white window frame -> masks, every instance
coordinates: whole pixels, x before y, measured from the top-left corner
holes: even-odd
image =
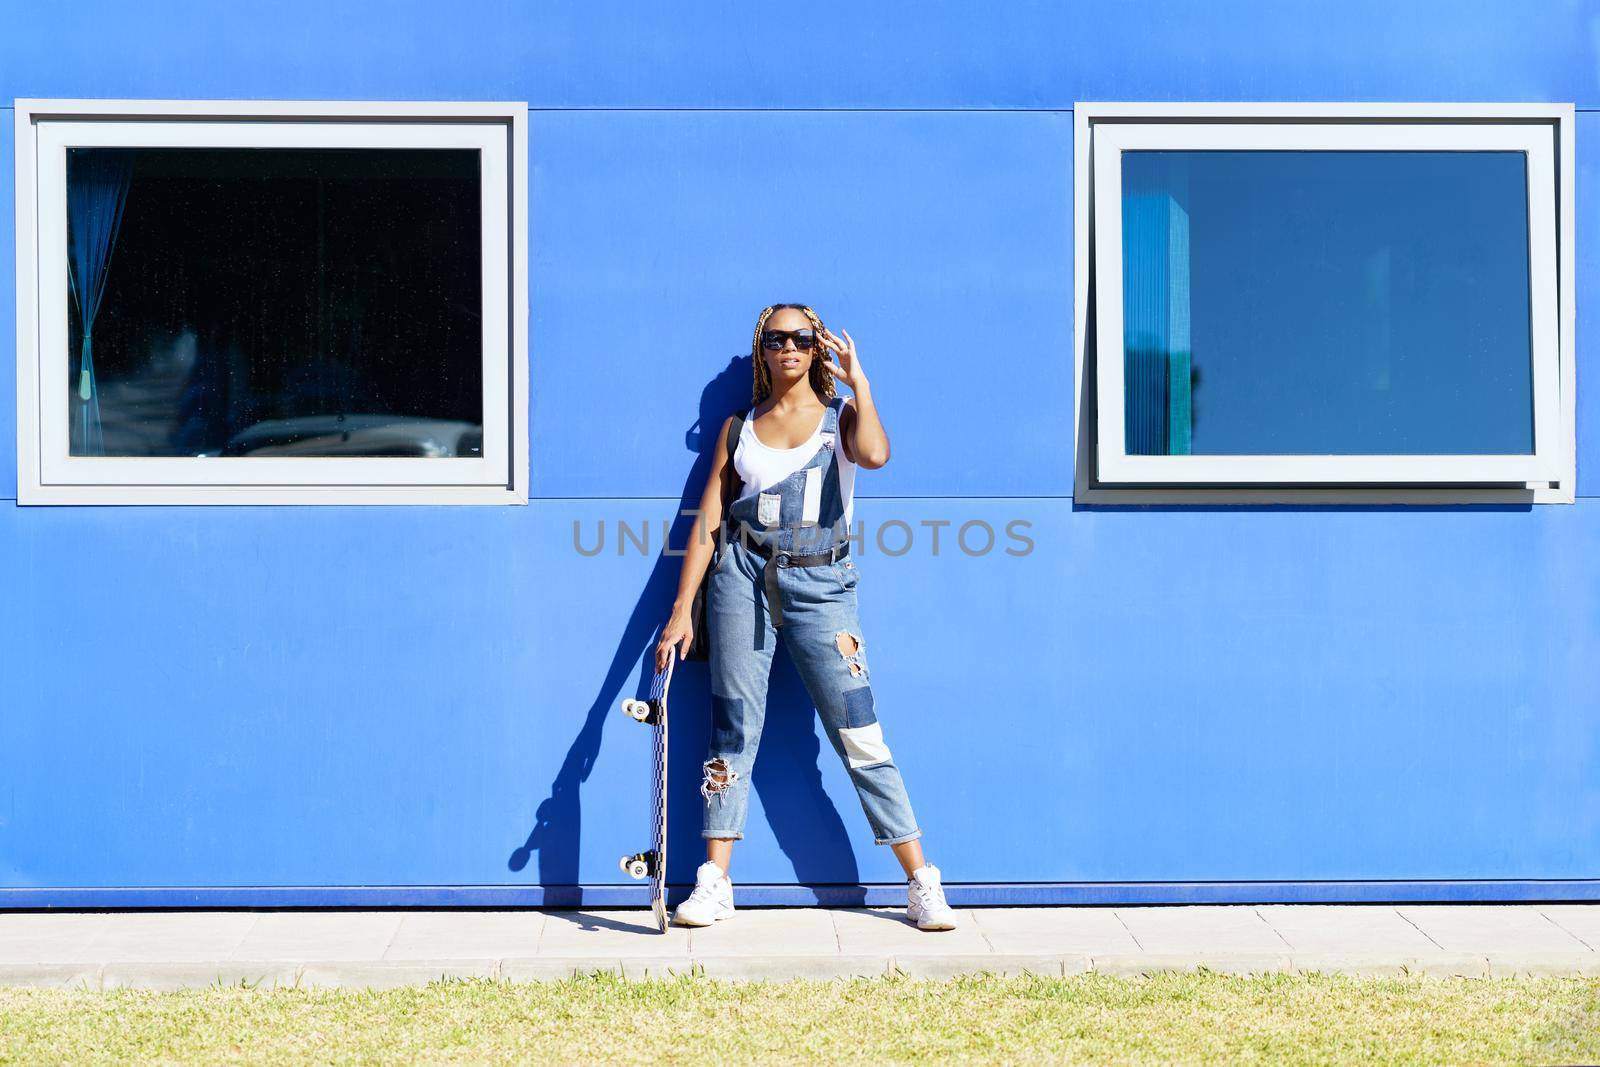
[[[1075,109],[1075,497],[1087,503],[1282,502],[1573,502],[1575,486],[1575,408],[1573,362],[1573,106],[1569,104],[1079,103]],[[1525,152],[1528,160],[1535,451],[1523,456],[1137,455],[1125,453],[1122,327],[1121,152],[1132,149],[1379,150],[1509,150]],[[1085,385],[1093,358],[1093,396]]]
[[[528,367],[526,103],[245,101],[49,100],[16,100],[18,504],[526,504],[528,497],[527,393]],[[476,458],[346,457],[165,457],[71,456],[68,447],[66,204],[65,149],[75,146],[325,148],[465,148],[478,150],[482,161],[483,456]]]

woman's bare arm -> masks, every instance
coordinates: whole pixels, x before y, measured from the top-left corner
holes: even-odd
[[[855,395],[845,405],[841,420],[841,434],[845,439],[848,457],[859,466],[869,469],[879,468],[887,463],[890,455],[889,441],[880,419],[867,382],[863,377],[855,387]]]
[[[677,591],[670,616],[657,647],[656,662],[658,670],[664,668],[674,646],[678,647],[681,661],[695,638],[690,616],[693,600],[712,558],[726,503],[724,499],[725,471],[728,462],[727,437],[732,419],[730,415],[724,422],[716,442],[710,470],[683,559]]]

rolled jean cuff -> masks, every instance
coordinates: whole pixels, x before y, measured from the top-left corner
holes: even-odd
[[[742,840],[744,837],[744,833],[737,831],[731,831],[709,830],[702,830],[702,837],[705,839],[727,839]]]
[[[883,845],[893,845],[902,843],[917,839],[922,836],[922,831],[918,829],[910,833],[899,837],[884,839],[877,839],[874,844]]]

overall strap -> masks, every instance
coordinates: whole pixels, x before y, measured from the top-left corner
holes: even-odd
[[[835,395],[828,403],[823,423],[822,434],[824,441],[832,443],[837,451],[837,442],[845,397]]]

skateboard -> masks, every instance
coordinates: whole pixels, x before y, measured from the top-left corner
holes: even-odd
[[[624,699],[620,710],[634,720],[654,727],[654,751],[653,800],[651,815],[654,850],[623,856],[620,861],[621,870],[634,879],[651,878],[651,908],[662,933],[667,933],[670,920],[665,903],[665,880],[667,847],[668,695],[676,653],[675,649],[664,669],[654,675],[647,700]]]

